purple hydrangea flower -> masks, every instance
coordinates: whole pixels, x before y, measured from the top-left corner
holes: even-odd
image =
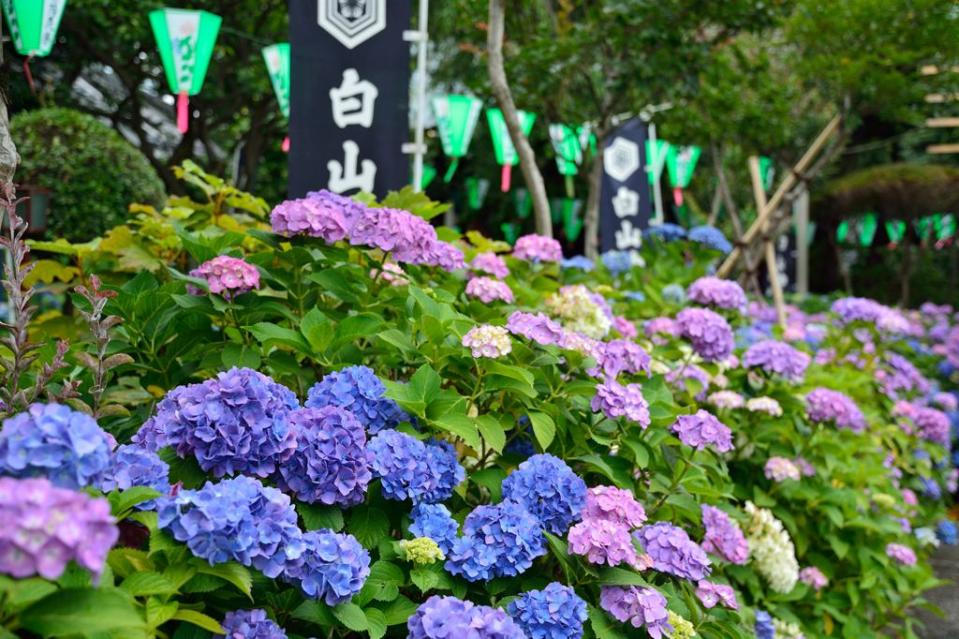
[[[595,356],[597,363],[597,367],[590,370],[589,374],[596,377],[603,375],[614,380],[621,373],[625,372],[630,374],[649,373],[651,359],[647,352],[637,344],[629,339],[618,339],[607,342],[600,342],[595,351]]]
[[[675,318],[681,335],[690,341],[695,352],[706,361],[719,361],[724,359],[732,353],[734,345],[734,335],[729,325],[724,318],[711,310],[700,308],[688,308],[681,311]]]
[[[428,261],[433,245],[438,241],[435,230],[427,221],[404,210],[387,208],[365,209],[358,217],[350,229],[349,238],[351,244],[355,246],[368,246],[390,253],[394,260],[401,263],[421,264]]]
[[[206,560],[212,565],[233,561],[256,568],[272,579],[277,577],[291,561],[296,560],[304,550],[303,536],[297,525],[297,516],[289,497],[276,489],[264,486],[260,481],[245,475],[216,483],[208,482],[200,490],[180,490],[176,495],[157,499],[158,525],[171,533],[176,540],[185,543],[194,555]]]
[[[264,477],[273,473],[277,465],[290,458],[296,446],[296,434],[289,422],[289,413],[299,407],[294,393],[265,375],[247,368],[234,368],[204,382],[175,388],[158,404],[156,414],[145,423],[134,439],[135,443],[152,450],[172,445],[181,458],[193,454],[202,469],[218,477],[243,473]]]
[[[629,528],[621,523],[605,519],[591,519],[587,518],[571,528],[568,534],[568,549],[570,554],[585,556],[590,563],[614,566],[624,563],[637,569],[649,567],[649,557],[639,557],[631,537]]]
[[[687,292],[689,300],[698,304],[730,310],[741,310],[746,307],[747,299],[743,290],[737,282],[723,279],[712,276],[705,276],[698,279],[690,285]]]
[[[731,451],[733,447],[731,430],[706,410],[698,410],[695,414],[679,416],[670,428],[685,445],[700,450],[712,445],[717,451],[722,453]]]
[[[287,639],[287,635],[283,629],[267,617],[267,613],[259,608],[251,610],[241,610],[229,612],[225,615],[222,627],[226,631],[226,635],[216,635],[214,639]]]
[[[330,505],[352,506],[362,502],[372,475],[370,468],[371,456],[366,449],[366,434],[363,427],[352,413],[333,405],[320,408],[304,408],[290,412],[289,419],[296,434],[296,450],[290,458],[280,465],[278,482],[281,488],[291,492],[302,502]]]
[[[514,300],[513,292],[507,284],[498,280],[487,277],[475,277],[470,279],[466,286],[465,292],[468,297],[476,298],[486,304],[490,303],[497,300],[512,304]]]
[[[647,321],[644,326],[644,332],[646,336],[651,338],[655,343],[665,343],[666,340],[659,336],[675,337],[679,336],[681,330],[674,319],[667,317],[657,317]]]
[[[445,565],[447,570],[452,574],[461,576],[470,582],[485,581],[498,577],[511,577],[522,573],[530,567],[534,559],[546,553],[542,524],[519,503],[509,500],[504,500],[498,504],[478,506],[467,516],[463,526],[463,536],[455,541]]]
[[[583,624],[588,617],[586,604],[575,592],[572,588],[553,581],[542,590],[532,590],[521,594],[508,605],[507,612],[521,627],[530,639],[579,639],[583,633]]]
[[[823,574],[821,570],[813,566],[809,566],[801,570],[799,574],[799,580],[808,585],[816,591],[820,590],[828,585],[828,578]]]
[[[408,639],[527,639],[521,627],[501,609],[478,605],[449,596],[438,596],[434,595],[421,604],[407,622]]]
[[[331,607],[348,601],[361,590],[370,572],[370,554],[351,534],[335,533],[326,529],[320,529],[302,534],[302,551],[298,556],[287,564],[284,577],[297,583],[304,593],[310,597],[323,600]]]
[[[708,576],[711,570],[709,558],[700,546],[691,540],[683,529],[665,522],[659,522],[636,531],[634,535],[642,544],[647,554],[651,557],[655,570],[693,581],[698,581]]]
[[[540,521],[545,529],[554,534],[563,535],[573,523],[580,520],[582,511],[586,501],[586,484],[564,461],[552,455],[538,453],[525,461],[503,481],[502,488],[504,499],[515,501],[523,506]]]
[[[231,299],[236,296],[260,288],[260,274],[256,267],[241,259],[228,256],[219,256],[203,263],[197,268],[190,271],[190,276],[206,280],[210,293],[222,295],[226,299]],[[203,294],[197,287],[190,287],[190,292],[194,294]]]
[[[418,503],[413,508],[410,514],[411,522],[409,529],[410,533],[417,537],[427,537],[435,541],[444,554],[449,554],[458,535],[458,525],[447,508],[441,504],[432,504]]]
[[[638,336],[638,330],[635,324],[622,316],[614,316],[612,321],[613,323],[613,327],[620,335],[628,340],[632,340]]]
[[[319,382],[310,388],[305,406],[309,408],[321,408],[327,406],[335,406],[350,411],[370,433],[374,434],[385,428],[394,428],[403,422],[412,421],[411,417],[394,401],[385,397],[386,387],[370,368],[363,366],[352,366],[328,374]]]
[[[596,393],[591,401],[591,407],[594,412],[601,412],[612,420],[624,416],[629,420],[639,425],[642,429],[646,429],[650,423],[649,406],[642,394],[642,387],[638,384],[632,383],[624,386],[613,379],[607,379],[596,386]]]
[[[756,610],[754,631],[757,639],[775,639],[776,633],[772,618],[768,612],[761,610]]]
[[[738,524],[720,509],[707,505],[702,505],[702,516],[705,533],[702,544],[703,550],[717,555],[726,561],[734,564],[743,565],[748,561],[749,547],[744,535]]]
[[[631,529],[641,526],[646,520],[646,514],[644,508],[634,497],[631,491],[611,486],[598,486],[591,488],[587,492],[583,518],[593,520],[605,520],[623,525]]]
[[[465,477],[465,471],[457,460],[455,451],[449,443],[441,441],[422,442],[404,433],[390,429],[380,430],[367,447],[372,456],[373,475],[381,479],[384,497],[400,501],[407,499],[417,502],[435,503],[444,501],[452,495],[453,490]]]
[[[661,639],[669,636],[673,629],[668,620],[667,601],[661,594],[651,588],[607,586],[601,588],[600,606],[614,618],[623,623],[629,622],[635,628],[645,627],[648,634],[652,639]]]
[[[465,259],[461,250],[452,244],[438,240],[432,243],[423,259],[414,263],[437,267],[448,272],[455,271],[466,267]]]
[[[814,422],[821,422],[834,421],[837,427],[844,428],[859,432],[866,428],[866,419],[854,401],[843,393],[829,389],[820,387],[807,394],[806,399],[806,410],[808,418]]]
[[[73,410],[64,405],[50,404],[32,404],[28,410],[5,420],[0,431],[0,471],[8,475],[21,478],[43,476],[59,487],[77,489],[98,484],[106,475],[110,469],[113,440],[90,416]]]
[[[274,208],[270,217],[273,232],[286,237],[301,235],[320,238],[329,245],[346,238],[349,227],[341,207],[318,198],[304,198],[284,202]]]
[[[675,388],[682,391],[692,393],[695,391],[695,399],[699,402],[705,401],[711,380],[709,373],[702,368],[694,364],[687,363],[681,364],[668,372],[665,376],[665,381]],[[689,382],[695,382],[695,385]]]
[[[696,594],[705,608],[709,609],[719,605],[737,611],[739,607],[735,592],[731,586],[707,581],[708,580],[701,580],[697,583]]]
[[[110,469],[103,476],[97,487],[104,492],[110,492],[116,490],[127,490],[133,487],[148,487],[158,491],[162,495],[170,493],[169,470],[169,465],[165,462],[154,452],[139,447],[135,445],[122,445],[113,452]],[[155,505],[154,499],[137,505],[141,509],[152,509]]]
[[[945,446],[949,445],[951,437],[950,422],[948,416],[943,412],[933,408],[925,407],[917,407],[911,417],[918,430],[920,437],[928,441]]]
[[[323,206],[337,210],[341,214],[345,221],[348,228],[351,228],[361,216],[369,210],[369,207],[349,197],[340,195],[324,189],[321,190],[307,193],[307,198],[315,201]]]
[[[484,252],[476,255],[470,264],[470,267],[473,271],[488,274],[499,279],[504,279],[508,276],[510,272],[504,259],[492,252]]]
[[[758,367],[770,375],[777,375],[793,382],[801,382],[811,359],[809,355],[777,340],[764,340],[754,344],[745,352],[742,362],[744,367],[751,368]]]
[[[907,546],[895,543],[891,543],[886,546],[886,552],[887,556],[893,559],[902,565],[911,566],[915,565],[917,560],[915,552]]]
[[[781,482],[788,479],[793,480],[799,480],[801,476],[801,472],[798,466],[792,460],[778,456],[774,456],[768,459],[764,467],[764,473],[767,479],[777,482]]]
[[[545,346],[562,344],[566,333],[561,325],[542,313],[533,314],[520,311],[516,311],[509,316],[507,323],[507,328],[512,334],[524,337]]]
[[[846,324],[858,321],[872,323],[876,323],[888,309],[881,304],[871,299],[855,297],[845,297],[837,300],[831,305],[831,310],[838,315],[841,322]]]
[[[108,553],[119,537],[119,532],[110,511],[110,506],[106,499],[91,497],[83,493],[57,487],[45,478],[23,479],[4,477],[0,479],[0,545],[0,573],[19,579],[38,576],[51,580],[61,577],[71,560],[88,570],[98,579],[104,567]]]
[[[533,234],[529,234],[521,237],[516,241],[513,251],[513,257],[522,260],[534,262],[560,262],[562,259],[562,248],[558,241],[552,238]]]

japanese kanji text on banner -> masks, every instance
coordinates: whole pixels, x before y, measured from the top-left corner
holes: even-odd
[[[637,118],[627,122],[614,131],[607,139],[603,153],[603,175],[600,206],[600,246],[602,253],[610,250],[635,251],[642,246],[642,230],[648,226],[652,214],[650,185],[646,173],[647,160],[646,153],[647,125]]]

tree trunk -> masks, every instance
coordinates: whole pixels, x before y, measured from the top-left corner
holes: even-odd
[[[543,178],[537,166],[534,151],[522,131],[519,120],[517,110],[512,98],[506,77],[502,50],[504,37],[505,7],[505,0],[489,0],[488,51],[488,69],[492,91],[500,107],[513,144],[517,152],[521,169],[532,201],[536,231],[540,235],[552,237],[552,223],[548,199]]]
[[[603,171],[603,155],[601,151],[603,144],[601,140],[597,139],[597,151],[594,156],[588,179],[588,188],[587,205],[584,222],[585,232],[585,242],[584,251],[586,258],[595,259],[599,254],[599,213]]]

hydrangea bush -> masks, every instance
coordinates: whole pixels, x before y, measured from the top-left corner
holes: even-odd
[[[103,272],[115,291],[107,310],[116,317],[109,349],[129,355],[135,376],[118,376],[115,390],[128,404],[96,419],[63,404],[39,404],[4,421],[0,434],[0,515],[12,524],[0,531],[0,636],[279,637],[618,639],[629,637],[916,637],[909,611],[936,582],[927,559],[937,543],[956,543],[956,529],[943,508],[959,477],[951,462],[959,336],[950,309],[913,314],[854,297],[789,308],[784,327],[768,305],[708,272],[731,246],[716,228],[650,230],[638,255],[572,258],[552,239],[525,235],[513,246],[431,225],[443,208],[405,190],[378,203],[321,192],[277,206],[271,216],[183,232],[182,253],[168,255],[158,274]]]

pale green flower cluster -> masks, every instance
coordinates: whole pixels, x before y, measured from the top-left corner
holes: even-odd
[[[697,636],[693,624],[673,611],[667,611],[669,624],[673,627],[673,631],[670,635],[670,639],[688,639]]]
[[[565,328],[582,334],[595,339],[601,339],[608,334],[612,326],[612,322],[603,309],[591,298],[589,289],[582,285],[573,285],[564,287],[546,299],[545,304],[549,313],[561,320]]]
[[[428,537],[419,537],[411,540],[400,540],[399,545],[404,554],[406,560],[419,565],[428,565],[445,559],[445,555],[434,540]]]
[[[775,630],[775,635],[777,639],[804,639],[804,635],[798,625],[793,623],[788,623],[774,618],[773,623]]]

